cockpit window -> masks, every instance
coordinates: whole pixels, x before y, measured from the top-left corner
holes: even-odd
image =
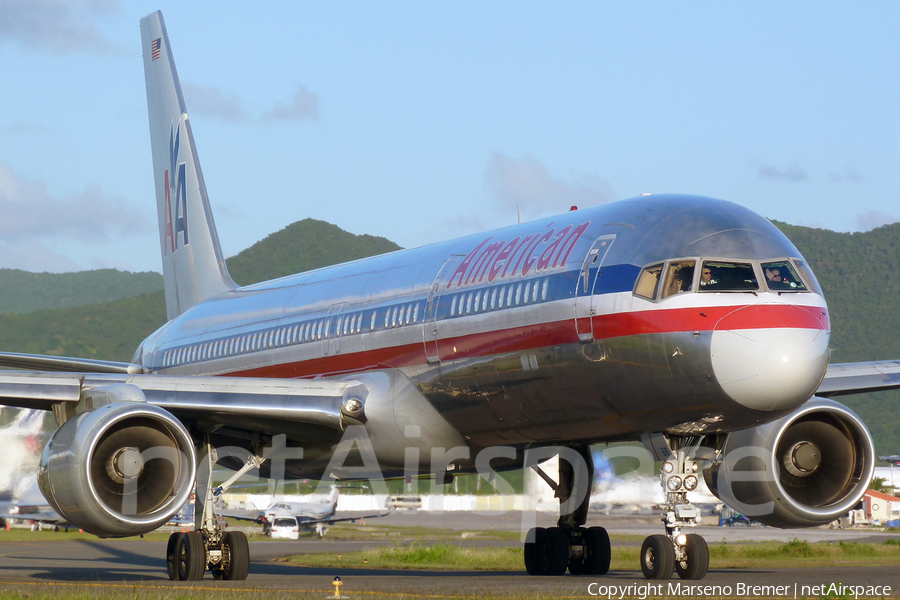
[[[702,265],[698,291],[753,291],[759,289],[759,284],[751,264],[745,263],[718,261],[704,261]]]
[[[789,261],[785,260],[772,262],[762,263],[762,266],[768,288],[773,291],[807,291],[807,289]]]
[[[652,300],[664,265],[661,263],[644,268],[638,278],[634,293],[639,296]]]
[[[823,293],[814,274],[809,266],[805,261],[797,259],[792,260],[810,289],[821,296]]]
[[[678,293],[691,291],[694,273],[694,269],[695,261],[691,260],[684,261],[674,261],[667,264],[665,283],[662,289],[661,297],[664,298],[674,295]]]

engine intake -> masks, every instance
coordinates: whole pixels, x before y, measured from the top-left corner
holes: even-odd
[[[826,524],[843,516],[857,504],[865,492],[873,474],[875,455],[872,439],[866,427],[856,414],[837,402],[820,398],[813,398],[794,412],[778,420],[758,427],[729,434],[724,447],[724,459],[703,471],[711,493],[736,510],[763,523],[783,528],[808,527]]]
[[[186,428],[170,413],[156,406],[138,402],[117,402],[80,414],[65,423],[54,434],[43,451],[38,478],[41,491],[53,508],[70,523],[101,537],[124,537],[149,532],[164,524],[183,506],[190,496],[196,474],[196,456],[192,440]]]

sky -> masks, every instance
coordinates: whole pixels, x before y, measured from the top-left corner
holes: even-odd
[[[310,217],[413,247],[516,223],[519,208],[525,221],[645,193],[690,193],[732,200],[774,220],[841,231],[865,231],[900,219],[900,77],[900,3],[892,2],[483,2],[191,2],[163,0],[0,0],[0,267],[56,272],[113,267],[133,271],[161,270],[138,19],[158,9],[163,12],[224,254],[229,257],[295,221]]]

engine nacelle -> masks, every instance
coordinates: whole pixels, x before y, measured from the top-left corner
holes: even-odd
[[[186,428],[170,413],[158,407],[141,402],[118,402],[79,414],[65,423],[54,434],[43,451],[38,478],[41,491],[53,508],[70,523],[101,537],[125,537],[149,532],[166,523],[185,503],[191,494],[196,473],[196,456],[192,440]]]
[[[709,489],[721,500],[739,512],[765,524],[783,528],[808,527],[826,524],[843,516],[857,504],[864,494],[873,474],[875,455],[872,439],[864,423],[849,409],[834,401],[815,397],[794,412],[778,420],[758,427],[729,434],[724,447],[724,460],[708,467],[704,472]]]

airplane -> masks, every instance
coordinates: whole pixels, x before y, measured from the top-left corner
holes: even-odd
[[[900,387],[900,361],[829,365],[830,315],[820,285],[796,247],[769,220],[728,201],[681,194],[646,195],[410,250],[405,250],[244,287],[235,286],[226,269],[163,17],[158,11],[140,20],[168,322],[141,343],[130,363],[6,353],[0,363],[15,370],[0,376],[0,396],[6,405],[52,411],[59,426],[42,453],[38,477],[44,497],[67,520],[100,537],[125,537],[153,530],[177,512],[197,486],[195,530],[170,536],[165,563],[171,580],[248,577],[250,550],[244,534],[221,531],[213,499],[246,471],[273,478],[330,477],[340,480],[431,475],[441,483],[462,472],[491,473],[526,466],[543,473],[537,463],[559,453],[559,480],[543,475],[561,502],[557,526],[528,529],[522,554],[530,575],[603,574],[610,568],[610,543],[605,528],[586,526],[592,473],[591,444],[639,439],[660,463],[659,478],[666,491],[663,532],[645,539],[639,559],[644,577],[702,579],[709,565],[709,547],[700,535],[688,533],[700,516],[688,497],[703,475],[713,495],[760,522],[786,528],[823,525],[845,514],[862,496],[874,470],[875,449],[865,424],[833,396]],[[235,476],[218,487],[212,484],[213,463],[236,469]]]
[[[276,519],[285,517],[294,518],[302,531],[310,533],[315,532],[321,539],[325,536],[330,525],[339,522],[355,522],[360,520],[381,517],[388,515],[390,511],[375,514],[350,517],[336,517],[337,508],[341,486],[337,485],[332,485],[328,496],[324,502],[292,502],[274,501],[254,516],[243,515],[219,511],[222,516],[243,520],[249,520],[263,525],[264,533],[269,534],[271,526]]]

